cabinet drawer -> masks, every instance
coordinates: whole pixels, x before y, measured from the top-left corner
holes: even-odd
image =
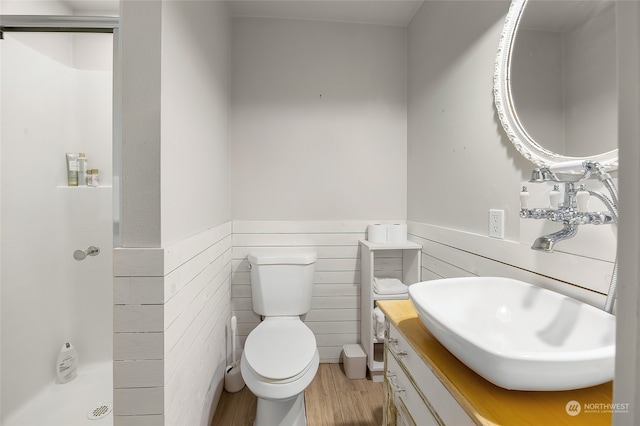
[[[389,339],[388,348],[394,355],[389,355],[389,359],[393,358],[409,372],[410,377],[435,411],[435,414],[441,419],[444,424],[457,426],[472,425],[476,425],[435,375],[431,369],[409,344],[397,329],[392,325],[390,325],[389,332]]]
[[[392,354],[387,354],[387,365],[386,378],[392,390],[395,404],[398,410],[398,414],[402,421],[400,424],[427,426],[440,426],[440,424],[433,415],[413,385],[397,362]]]

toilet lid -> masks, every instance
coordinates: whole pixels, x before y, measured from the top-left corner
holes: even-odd
[[[313,332],[297,318],[284,318],[267,318],[252,331],[247,338],[244,348],[244,356],[251,368],[259,375],[274,380],[283,380],[299,374],[311,363],[316,351],[316,341]]]

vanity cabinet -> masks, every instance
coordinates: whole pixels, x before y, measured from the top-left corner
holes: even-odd
[[[388,399],[386,406],[390,408],[389,413],[390,417],[385,424],[408,425],[443,425],[447,424],[459,426],[474,425],[475,423],[465,412],[436,376],[398,330],[386,319],[386,334],[385,355],[386,359],[385,376],[385,394]]]
[[[378,300],[384,300],[407,299],[408,295],[379,295],[374,291],[373,280],[375,276],[398,278],[405,284],[409,285],[420,281],[421,265],[421,257],[422,245],[408,241],[400,243],[376,243],[360,240],[361,256],[361,344],[366,355],[368,370],[373,381],[378,382],[383,381],[384,363],[384,341],[376,338],[374,330],[373,310]]]
[[[490,383],[468,368],[443,347],[421,322],[411,300],[391,300],[378,302],[385,315],[385,335],[384,414],[383,425],[447,425],[451,426],[484,425],[506,426],[517,425],[551,425],[600,426],[611,425],[612,413],[610,409],[591,409],[592,402],[597,402],[602,407],[612,403],[612,382],[587,388],[558,392],[531,392],[507,390]],[[577,415],[568,412],[568,403],[576,401],[584,405],[581,414]]]

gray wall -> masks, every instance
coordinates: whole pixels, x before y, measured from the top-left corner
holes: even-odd
[[[488,210],[494,208],[505,209],[505,238],[513,240],[519,237],[519,185],[532,167],[515,149],[504,135],[493,104],[493,72],[499,38],[509,1],[434,1],[427,1],[409,26],[408,39],[408,212],[407,219],[479,234],[486,235],[488,227]]]
[[[123,180],[125,184],[123,195],[123,245],[127,247],[162,247],[230,220],[228,141],[228,19],[225,12],[215,15],[215,21],[204,21],[210,15],[201,12],[198,2],[161,2],[151,1],[138,8],[123,9],[123,72]]]
[[[114,311],[114,425],[131,423],[208,425],[222,390],[224,369],[228,352],[225,346],[230,303],[231,239],[228,138],[229,20],[223,2],[180,1],[121,2],[123,74],[123,247],[113,251],[116,301]]]
[[[620,426],[640,423],[639,361],[639,325],[638,314],[640,306],[638,288],[640,273],[638,266],[640,239],[640,231],[638,213],[640,209],[640,143],[640,123],[638,119],[640,112],[640,1],[620,1],[616,5],[618,48],[619,58],[618,77],[620,82],[619,89],[619,103],[620,119],[619,123],[620,151],[620,228],[625,230],[620,235],[619,244],[620,260],[619,287],[618,292],[617,348],[616,369],[617,373],[614,385],[614,399],[618,402],[630,404],[630,414],[614,416],[614,424]]]
[[[162,219],[162,241],[164,245],[229,221],[231,217],[229,175],[228,107],[229,101],[229,21],[224,7],[204,7],[196,2],[182,2],[170,1],[164,3],[162,18],[163,34],[162,38],[161,85],[162,96],[161,129],[162,138],[161,159],[162,199],[161,203]]]
[[[488,235],[488,213],[491,208],[505,210],[505,240],[530,245],[538,236],[561,229],[560,225],[549,221],[521,220],[519,216],[520,205],[519,194],[521,185],[526,184],[531,194],[530,207],[548,207],[551,184],[531,184],[527,182],[534,166],[516,151],[502,128],[494,107],[493,88],[494,64],[505,16],[509,7],[509,1],[426,2],[409,26],[408,41],[408,220],[484,236]],[[582,226],[578,237],[562,242],[559,251],[612,262],[615,256],[615,228],[607,226]],[[540,265],[549,264],[557,260],[552,256],[541,256]],[[591,200],[589,208],[594,210],[605,209],[597,200]],[[595,287],[607,288],[608,278],[603,276]],[[587,182],[588,189],[601,189],[596,180]],[[441,36],[444,32],[449,35],[444,43]]]
[[[273,19],[234,19],[232,27],[231,154],[233,220],[348,220],[404,218],[406,201],[406,31],[400,27]]]

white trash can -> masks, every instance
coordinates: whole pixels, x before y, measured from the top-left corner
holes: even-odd
[[[366,376],[366,356],[360,344],[348,344],[343,346],[343,363],[346,376],[350,379],[364,379]]]

